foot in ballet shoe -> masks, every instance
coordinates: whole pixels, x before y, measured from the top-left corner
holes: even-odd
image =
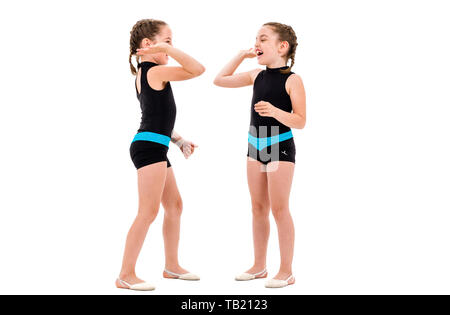
[[[236,276],[235,279],[237,281],[246,281],[263,278],[266,278],[268,273],[266,269],[256,273],[249,273],[245,272]]]
[[[174,279],[185,280],[196,281],[200,280],[200,277],[198,275],[191,273],[190,272],[181,274],[170,271],[166,269],[165,269],[163,273],[163,277],[169,279]]]
[[[267,281],[266,280],[265,287],[268,288],[282,288],[295,283],[295,279],[292,274],[286,279],[285,280],[277,279],[273,278]]]
[[[141,282],[133,284],[127,282],[118,278],[116,281],[116,287],[122,289],[127,289],[137,291],[151,291],[155,289],[155,286],[147,282]]]

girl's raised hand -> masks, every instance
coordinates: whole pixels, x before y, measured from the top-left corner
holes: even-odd
[[[242,50],[241,53],[243,54],[244,58],[253,58],[257,56],[256,52],[255,52],[254,48],[253,48],[246,50]]]
[[[136,55],[141,56],[149,54],[151,54],[163,52],[167,52],[168,47],[170,47],[170,45],[164,42],[159,42],[161,43],[155,43],[157,44],[148,47],[142,48],[138,48],[136,54]]]

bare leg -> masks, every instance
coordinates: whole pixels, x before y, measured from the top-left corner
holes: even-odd
[[[189,272],[188,271],[180,267],[178,259],[178,250],[180,231],[180,219],[182,212],[183,204],[176,182],[174,174],[173,167],[167,168],[167,175],[164,189],[162,197],[162,202],[165,212],[163,226],[163,233],[165,249],[165,268],[172,272],[181,274]],[[174,277],[164,271],[163,276],[166,277]]]
[[[265,166],[260,162],[248,157],[247,162],[247,175],[249,191],[251,195],[253,222],[254,260],[255,258],[254,265],[248,270],[245,272],[254,274],[263,271],[266,267],[266,259],[268,242],[270,231],[270,223],[269,219],[270,209],[270,204],[268,194],[268,189],[267,176],[264,170]]]
[[[273,215],[277,225],[280,250],[281,263],[279,273],[274,277],[275,279],[286,280],[292,273],[292,262],[293,258],[295,233],[293,221],[289,209],[289,199],[295,164],[290,162],[282,161],[269,162],[267,166],[268,186],[270,202]],[[291,279],[290,283],[293,283],[294,279]]]
[[[143,244],[150,225],[156,217],[159,209],[163,190],[166,178],[167,166],[167,162],[163,161],[142,167],[137,170],[138,176],[139,207],[137,216],[128,233],[123,260],[122,267],[119,278],[131,284],[144,282],[135,275],[135,265]],[[115,286],[124,287],[117,280]]]

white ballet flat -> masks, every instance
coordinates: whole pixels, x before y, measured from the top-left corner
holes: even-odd
[[[187,280],[193,281],[200,280],[200,278],[199,276],[192,273],[178,274],[170,271],[166,269],[163,270],[167,273],[175,277],[170,277],[170,279],[174,279]]]
[[[237,281],[247,281],[266,277],[266,274],[267,272],[265,268],[263,271],[254,274],[246,273],[246,272],[236,276],[235,279]]]
[[[151,285],[151,284],[146,282],[135,284],[130,284],[118,278],[119,283],[123,285],[125,285],[129,288],[125,288],[121,287],[124,289],[128,289],[138,291],[151,291],[155,289],[155,286]]]
[[[290,281],[293,277],[293,275],[291,275],[285,280],[273,279],[273,278],[267,281],[266,280],[265,287],[268,288],[280,288],[285,287],[294,283],[289,283],[289,279]]]

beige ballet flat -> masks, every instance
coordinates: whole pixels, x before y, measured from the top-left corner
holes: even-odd
[[[295,283],[295,279],[293,277],[293,275],[291,275],[285,280],[273,279],[273,278],[267,281],[266,280],[265,287],[268,288],[280,288],[285,287],[289,285],[291,285]],[[294,281],[291,283],[288,282],[292,279],[294,279]]]
[[[237,281],[247,281],[262,278],[266,278],[267,276],[267,270],[265,269],[262,271],[254,274],[246,273],[246,272],[236,276],[235,279]]]
[[[146,282],[135,284],[130,284],[118,278],[117,280],[118,280],[120,284],[127,286],[128,287],[121,287],[119,288],[132,290],[139,291],[151,291],[155,289],[155,286],[152,285]]]
[[[178,274],[170,271],[166,269],[164,269],[164,272],[171,276],[166,276],[164,273],[163,276],[164,278],[173,279],[186,280],[195,281],[200,280],[200,277],[192,273]]]

